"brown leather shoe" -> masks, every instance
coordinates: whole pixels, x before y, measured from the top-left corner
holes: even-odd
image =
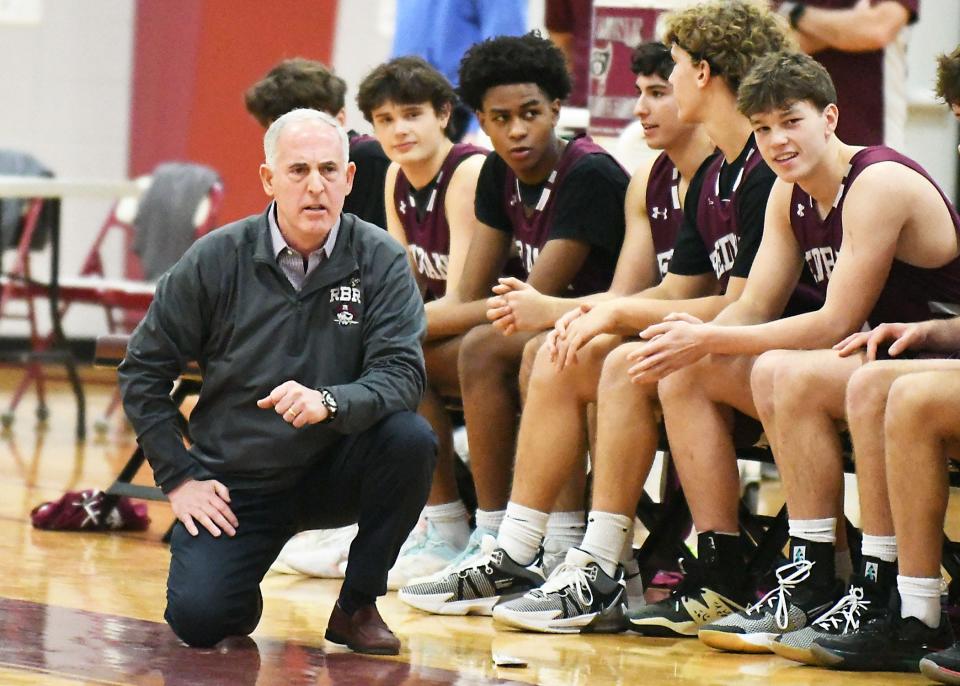
[[[360,608],[352,616],[348,616],[339,605],[335,603],[324,637],[334,643],[345,645],[355,652],[360,653],[383,655],[398,655],[401,642],[392,632],[382,619],[375,605],[368,605]]]

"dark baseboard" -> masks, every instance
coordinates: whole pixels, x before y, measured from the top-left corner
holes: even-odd
[[[12,360],[19,356],[26,355],[31,351],[30,338],[22,337],[0,337],[0,360]],[[95,348],[95,338],[75,338],[68,341],[72,353],[78,364],[92,364]]]

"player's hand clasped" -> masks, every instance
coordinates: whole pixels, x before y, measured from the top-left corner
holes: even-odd
[[[615,319],[614,312],[609,303],[601,303],[594,306],[585,303],[567,313],[557,320],[553,331],[549,333],[545,343],[551,359],[558,371],[578,362],[577,352],[599,334],[612,332]]]
[[[662,322],[648,327],[640,333],[640,337],[649,342],[627,355],[627,359],[638,362],[627,370],[633,383],[653,383],[684,367],[694,363],[707,353],[703,350],[704,336],[708,327],[700,319],[685,313],[670,313]]]
[[[296,428],[300,428],[306,425],[318,423],[327,418],[329,409],[324,405],[320,392],[291,380],[287,381],[273,389],[268,396],[257,401],[257,406],[263,409],[273,408],[282,419]]]
[[[223,531],[230,537],[235,535],[238,521],[228,504],[230,500],[229,490],[225,485],[215,480],[198,481],[189,478],[167,494],[173,513],[193,537],[199,535],[198,522],[214,537],[219,537]]]
[[[496,295],[487,299],[487,319],[506,336],[520,331],[539,331],[549,326],[551,322],[544,317],[543,296],[536,288],[514,277],[502,277],[492,290]]]

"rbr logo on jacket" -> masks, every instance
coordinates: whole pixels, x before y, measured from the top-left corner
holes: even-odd
[[[352,277],[349,286],[337,286],[330,289],[330,302],[336,304],[333,310],[334,320],[341,326],[357,325],[359,321],[357,310],[353,305],[362,303],[359,277]]]

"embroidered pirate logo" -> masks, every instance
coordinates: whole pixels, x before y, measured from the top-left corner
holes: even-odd
[[[348,326],[355,325],[359,323],[355,309],[348,303],[342,302],[336,307],[334,320],[341,326]]]

